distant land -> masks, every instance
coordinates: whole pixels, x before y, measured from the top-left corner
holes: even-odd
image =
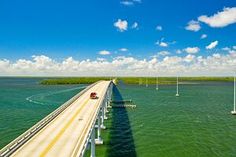
[[[96,82],[100,80],[107,80],[114,79],[114,76],[113,78],[111,77],[64,77],[62,78],[48,78],[41,81],[40,84],[47,85],[56,85],[75,84],[90,84]],[[176,82],[176,77],[158,77],[158,80],[157,79],[156,77],[116,77],[117,81],[120,82],[120,81],[126,84],[147,84],[145,83],[152,84],[156,84],[157,82],[158,81],[158,84],[175,84]],[[182,81],[182,84],[197,81],[195,82],[208,81],[213,81],[218,82],[216,81],[223,82],[229,82],[233,81],[233,77],[179,77],[180,84]]]

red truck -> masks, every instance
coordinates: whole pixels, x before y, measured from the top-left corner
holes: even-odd
[[[97,98],[97,93],[96,92],[92,92],[90,95],[90,99],[97,99],[98,97]]]

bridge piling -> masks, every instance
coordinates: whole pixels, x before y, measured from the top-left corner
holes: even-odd
[[[109,101],[107,97],[106,100],[105,104],[106,108],[106,111],[105,109],[106,113],[110,113],[109,112],[108,108],[110,108],[109,105]]]
[[[103,106],[101,110],[102,110],[101,113],[102,111],[101,122],[101,127],[102,129],[106,129],[105,125],[104,124],[105,114],[104,110],[105,112],[105,107]]]
[[[106,93],[104,101],[104,109],[103,107],[104,118],[105,120],[109,118],[106,116],[106,112],[107,114],[109,112],[107,108],[108,104],[108,99],[107,98],[108,94]]]
[[[97,119],[98,120],[97,131],[97,138],[95,140],[95,144],[99,145],[104,143],[103,142],[103,141],[101,137],[101,119],[100,112]]]
[[[108,118],[106,115],[106,114],[108,110],[107,109],[107,105],[106,107],[107,102],[105,102],[105,105],[103,109],[104,117],[103,116],[104,120],[107,120]]]
[[[90,157],[95,157],[95,130],[93,127],[91,135],[90,139],[91,137],[90,141],[91,145],[90,143],[91,148],[91,152]]]

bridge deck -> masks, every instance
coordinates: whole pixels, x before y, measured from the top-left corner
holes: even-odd
[[[36,156],[43,157],[45,156],[50,157],[72,157],[77,156],[82,150],[90,129],[95,118],[97,112],[101,104],[106,91],[109,85],[110,81],[101,81],[86,92],[82,95],[73,103],[52,121],[22,146],[15,152],[10,156],[19,157],[33,157],[31,156],[38,157]],[[97,92],[99,98],[93,100],[89,98],[90,93],[94,91]]]

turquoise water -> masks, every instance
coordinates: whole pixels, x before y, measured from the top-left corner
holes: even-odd
[[[27,79],[21,78],[0,78],[0,148],[7,144],[29,128],[37,122],[43,118],[58,107],[85,87],[85,85],[53,86],[48,86],[40,85],[39,82],[42,79],[28,78]]]
[[[137,109],[112,109],[109,115],[110,119],[106,124],[109,128],[102,133],[106,143],[102,146],[98,146],[96,152],[98,156],[130,156],[153,157],[232,157],[236,156],[236,116],[229,114],[233,107],[233,83],[214,83],[206,82],[201,84],[180,85],[180,97],[175,97],[175,86],[169,85],[161,85],[159,91],[155,91],[155,86],[150,86],[147,88],[143,86],[131,85],[119,85],[118,92],[114,91],[114,99],[120,99],[120,93],[123,99],[132,99],[137,106]]]
[[[120,92],[127,98],[132,98],[138,107],[133,111],[128,111],[130,124],[131,125],[134,141],[136,154],[139,156],[159,156],[163,157],[184,156],[188,157],[191,156],[216,156],[221,157],[236,156],[236,116],[232,116],[230,112],[233,106],[233,89],[232,83],[207,83],[199,85],[180,85],[180,97],[175,97],[175,86],[160,86],[160,91],[155,91],[154,87],[144,88],[146,87],[130,86],[120,86]]]
[[[161,85],[159,91],[156,91],[154,86],[147,87],[135,85],[128,85],[120,84],[117,89],[114,89],[114,94],[113,99],[132,99],[137,106],[137,109],[111,109],[108,115],[110,119],[106,121],[107,129],[101,133],[104,140],[104,145],[97,146],[96,152],[97,156],[124,156],[163,157],[231,157],[236,156],[236,117],[229,114],[233,107],[233,83],[214,83],[206,82],[201,84],[180,85],[180,97],[175,97],[175,86],[169,85]],[[82,89],[73,89],[81,86],[42,86],[37,84],[38,80],[34,79],[0,79],[0,147],[6,144],[47,114],[56,108],[70,97]],[[32,99],[31,103],[27,98]]]

